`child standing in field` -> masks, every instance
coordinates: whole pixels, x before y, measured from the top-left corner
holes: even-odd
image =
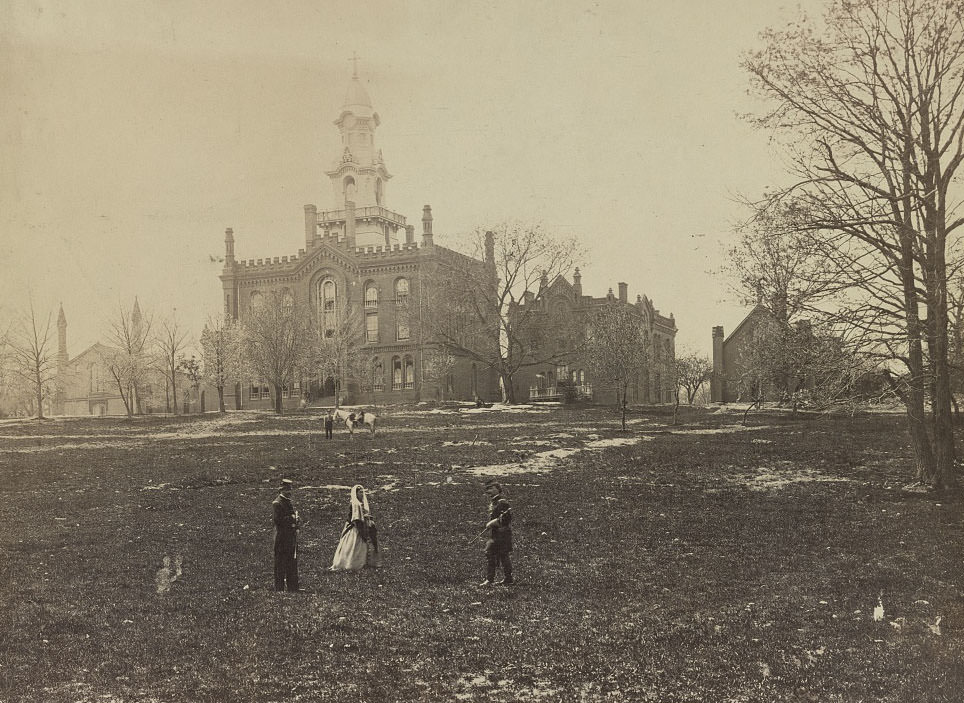
[[[488,587],[493,584],[497,568],[501,566],[503,574],[503,579],[497,583],[510,586],[513,582],[512,567],[510,554],[513,549],[511,524],[512,520],[511,506],[502,494],[502,486],[494,480],[486,483],[485,492],[490,501],[489,510],[489,519],[485,527],[491,532],[485,547],[487,562],[486,578],[479,586]]]

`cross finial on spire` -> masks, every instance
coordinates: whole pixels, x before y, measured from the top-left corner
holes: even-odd
[[[353,52],[353,56],[348,60],[353,62],[353,78],[356,79],[358,78],[357,67],[357,63],[359,58],[356,52]]]

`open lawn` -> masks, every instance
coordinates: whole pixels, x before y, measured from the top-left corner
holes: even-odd
[[[0,700],[44,703],[346,701],[950,701],[964,701],[964,531],[961,502],[903,489],[911,472],[909,441],[900,416],[832,419],[756,414],[745,429],[739,413],[690,413],[672,428],[667,413],[635,412],[625,434],[611,410],[548,408],[510,413],[498,409],[454,413],[407,408],[385,413],[375,438],[336,428],[336,438],[326,443],[317,413],[283,417],[244,412],[200,418],[84,419],[0,423]],[[482,541],[473,541],[487,518],[482,480],[500,475],[514,509],[516,586],[482,590]],[[348,506],[348,488],[357,481],[369,488],[383,548],[382,569],[355,574],[327,572]],[[299,549],[303,594],[272,592],[271,503],[282,475],[296,481],[294,501],[304,520]],[[182,573],[168,588],[157,580],[165,555]]]

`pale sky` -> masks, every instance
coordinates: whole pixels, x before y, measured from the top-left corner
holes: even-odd
[[[755,107],[745,95],[749,80],[739,65],[741,53],[759,46],[758,31],[794,18],[797,4],[766,0],[441,2],[215,1],[3,0],[0,10],[0,252],[7,264],[0,279],[0,327],[26,309],[28,294],[42,313],[65,306],[71,357],[105,336],[107,317],[137,296],[144,311],[176,315],[197,338],[207,315],[221,312],[220,262],[225,227],[234,228],[238,259],[292,255],[304,246],[304,203],[334,208],[326,171],[340,151],[336,120],[351,76],[350,56],[357,51],[360,75],[382,120],[375,138],[391,174],[384,203],[421,230],[421,206],[432,205],[437,244],[478,227],[507,219],[541,223],[549,231],[578,237],[590,254],[581,265],[584,293],[599,296],[625,280],[632,300],[641,292],[678,323],[677,347],[710,353],[711,327],[723,323],[728,334],[747,312],[708,271],[719,266],[719,254],[741,214],[737,194],[755,195],[782,177],[779,156],[769,151],[768,135],[754,131],[737,115]]]

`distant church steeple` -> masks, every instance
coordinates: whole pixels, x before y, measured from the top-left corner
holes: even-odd
[[[57,356],[58,366],[65,364],[68,360],[66,335],[67,331],[67,323],[63,307],[61,302],[59,310],[57,322],[58,332],[58,352]]]

